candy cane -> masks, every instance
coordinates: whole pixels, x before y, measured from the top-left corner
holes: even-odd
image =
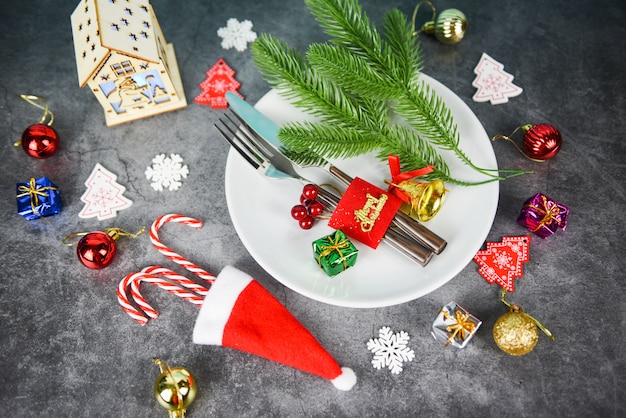
[[[179,286],[157,276],[143,273],[143,274],[132,278],[130,282],[130,291],[131,295],[135,301],[150,318],[150,319],[154,319],[158,316],[158,312],[149,304],[141,294],[139,288],[141,283],[144,282],[150,283],[190,302],[196,305],[202,305],[204,298]]]
[[[153,284],[196,305],[201,306],[208,291],[208,289],[166,268],[158,266],[151,266],[142,270],[143,275],[134,277],[130,280],[131,294],[140,306],[147,306],[148,309],[152,309],[142,296],[139,290],[141,281]],[[172,280],[174,283],[159,277],[155,274],[159,274]]]
[[[139,323],[143,325],[147,323],[149,319],[155,319],[159,313],[147,302],[140,292],[140,283],[146,282],[154,285],[193,303],[201,306],[208,291],[208,288],[189,279],[169,269],[159,266],[145,267],[141,272],[132,273],[126,276],[120,283],[118,287],[118,300],[124,311]],[[158,234],[160,227],[169,222],[180,223],[198,228],[202,227],[202,221],[177,214],[168,214],[160,217],[154,222],[150,230],[150,238],[155,248],[169,259],[181,265],[210,284],[214,283],[215,277],[200,267],[175,252],[161,243]],[[130,294],[136,305],[140,307],[141,311],[131,304],[126,291],[130,285]]]
[[[151,306],[140,293],[139,288],[141,282],[148,282],[197,305],[202,305],[204,298],[186,288],[163,279],[156,275],[144,271],[128,274],[120,283],[118,290],[118,300],[123,309],[134,319],[138,322],[143,325],[148,322],[148,319],[155,319],[158,315],[158,311]],[[131,304],[127,294],[127,290],[129,286],[131,295],[136,304],[141,308],[145,315],[144,315]],[[182,285],[186,284],[201,287],[190,280],[179,275],[178,281]],[[164,269],[157,266],[146,268],[151,269],[157,268]],[[209,291],[203,287],[205,294]]]
[[[140,276],[146,273],[141,272],[135,272],[127,275],[119,284],[117,292],[118,301],[124,311],[136,321],[140,324],[144,325],[148,322],[148,318],[140,311],[131,304],[127,295],[126,290],[131,280],[136,276]]]
[[[160,240],[158,234],[159,229],[166,223],[171,222],[181,223],[187,225],[192,226],[198,229],[202,227],[202,221],[179,214],[169,214],[159,217],[152,225],[150,231],[150,239],[155,248],[165,256],[210,283],[215,282],[215,277],[197,265],[191,262],[163,244]]]
[[[150,274],[161,275],[186,288],[190,291],[198,295],[203,297],[207,295],[209,290],[208,288],[189,279],[175,272],[170,269],[160,266],[148,266],[141,271]]]

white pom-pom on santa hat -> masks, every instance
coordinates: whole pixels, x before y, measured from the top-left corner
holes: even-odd
[[[336,361],[304,326],[276,299],[256,281],[245,273],[231,266],[227,266],[222,270],[205,298],[194,328],[193,342],[197,344],[219,345],[233,348],[275,361],[330,380],[337,389],[349,391],[356,384],[356,376],[350,368],[340,367]]]

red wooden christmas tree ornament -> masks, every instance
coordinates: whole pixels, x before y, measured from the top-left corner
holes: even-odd
[[[480,267],[478,272],[487,282],[491,284],[495,282],[508,292],[514,292],[514,279],[523,277],[523,271],[522,264],[529,261],[529,254],[530,236],[504,236],[501,242],[488,242],[486,250],[479,250],[473,259]]]
[[[215,109],[225,109],[229,106],[225,96],[226,92],[230,91],[243,98],[237,91],[241,84],[235,78],[235,73],[221,57],[213,67],[206,72],[206,79],[199,85],[203,92],[194,99],[195,103],[202,105],[209,105]]]

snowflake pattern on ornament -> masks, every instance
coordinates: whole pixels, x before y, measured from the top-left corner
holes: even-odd
[[[128,208],[132,205],[132,201],[122,195],[127,189],[116,182],[117,176],[102,166],[101,164],[97,163],[85,183],[87,189],[80,199],[85,205],[78,215],[81,218],[88,218],[97,217],[98,220],[102,220],[115,217],[118,211]]]
[[[235,72],[221,57],[206,73],[206,79],[200,85],[202,92],[194,99],[195,103],[202,105],[209,105],[215,109],[225,109],[229,106],[225,96],[226,92],[231,91],[239,97],[244,98],[237,91],[241,84],[235,78]]]
[[[183,165],[183,160],[181,156],[177,154],[171,154],[169,158],[164,154],[159,154],[153,158],[152,162],[153,164],[146,169],[145,174],[148,180],[152,180],[151,186],[156,191],[162,191],[166,188],[171,191],[177,190],[182,184],[181,179],[186,178],[189,173],[187,165]]]
[[[415,355],[413,350],[408,347],[408,343],[410,336],[404,330],[394,334],[389,327],[384,326],[379,331],[379,338],[371,339],[367,342],[367,349],[375,354],[372,360],[372,364],[374,368],[379,370],[387,366],[393,374],[399,374],[403,369],[403,363],[414,359]]]
[[[474,261],[480,266],[478,272],[489,284],[496,283],[509,292],[514,292],[514,279],[523,277],[523,269],[522,264],[529,261],[529,250],[530,236],[504,236],[501,242],[488,242],[486,250],[479,250],[474,257]]]
[[[509,255],[503,252],[502,252],[495,255],[493,260],[495,265],[500,269],[502,269],[511,263],[512,259],[513,258]],[[511,249],[513,251],[514,251],[512,247]]]
[[[471,84],[478,89],[472,99],[477,102],[483,102],[490,101],[492,105],[506,103],[510,97],[515,97],[522,93],[522,89],[512,83],[514,77],[503,70],[504,66],[485,53],[483,53],[479,62],[473,71],[477,75]]]
[[[217,34],[223,39],[221,45],[223,49],[227,49],[234,48],[238,51],[242,52],[247,49],[247,44],[256,40],[257,34],[251,30],[253,25],[251,21],[247,20],[240,22],[234,18],[230,18],[227,22],[227,26],[218,29]]]

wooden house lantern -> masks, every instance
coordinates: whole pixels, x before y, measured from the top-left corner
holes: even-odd
[[[71,20],[79,84],[81,88],[88,85],[104,109],[107,126],[112,126],[142,118],[186,107],[187,103],[185,97],[173,46],[172,44],[167,44],[152,8],[147,0],[81,0],[71,16]]]

